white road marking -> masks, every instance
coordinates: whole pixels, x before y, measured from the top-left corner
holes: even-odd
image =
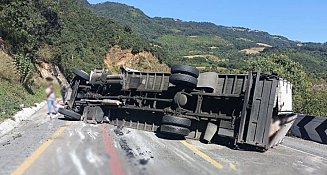
[[[98,135],[98,133],[93,131],[89,128],[87,131],[87,133],[93,140],[97,140],[96,139]]]
[[[81,162],[76,154],[76,151],[75,150],[69,153],[69,154],[71,158],[71,159],[75,165],[77,170],[78,170],[79,175],[86,175],[86,173],[83,167]]]
[[[76,131],[80,137],[82,141],[83,139],[84,141],[85,137],[81,131],[82,130],[76,130]]]
[[[185,153],[176,148],[174,151],[176,154],[177,152],[176,151],[180,152],[179,153],[183,155],[184,156],[179,156],[184,159],[184,157],[194,162],[195,160]]]
[[[189,162],[187,161],[190,161],[185,158],[183,158],[185,157],[181,155],[177,152],[175,151],[177,150],[173,150],[174,153],[183,160]]]
[[[96,128],[98,128],[99,125],[93,124],[89,125],[90,126]]]
[[[64,154],[63,151],[62,147],[58,147],[56,150],[56,155],[57,163],[58,167],[64,167],[67,162],[65,162]],[[56,173],[61,174],[65,174],[65,170],[63,168],[59,168],[58,172]]]
[[[85,138],[85,137],[83,133],[82,134],[82,129],[85,125],[85,123],[82,123],[82,126],[78,126],[75,130],[75,131],[79,136],[82,142]]]
[[[69,137],[72,137],[74,134],[74,132],[70,129],[68,130],[69,134]]]
[[[89,147],[86,151],[86,159],[92,164],[96,167],[98,168],[99,167],[104,165],[104,161],[101,160],[101,158],[94,154],[90,148]]]
[[[327,161],[327,159],[323,157],[317,155],[307,152],[294,148],[287,146],[281,144],[281,145],[278,146],[282,146],[289,149],[300,152],[306,154],[310,155],[311,156],[319,158]]]

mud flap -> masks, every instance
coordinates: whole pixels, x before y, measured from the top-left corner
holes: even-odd
[[[208,142],[212,141],[211,140],[217,132],[218,128],[217,124],[215,124],[211,122],[209,122],[205,131],[205,133],[203,139]]]
[[[92,123],[96,124],[97,123],[101,123],[103,121],[104,117],[104,113],[102,109],[100,108],[102,107],[96,106],[88,106],[84,108],[83,115],[83,120],[87,123]]]
[[[278,144],[282,143],[283,139],[286,135],[292,126],[294,122],[298,115],[296,114],[290,114],[292,115],[278,116],[277,117],[277,122],[276,120],[273,124],[272,122],[271,132],[269,140],[270,140],[269,145],[271,148],[278,145]],[[277,127],[279,128],[274,130],[276,131],[272,131],[272,129]],[[279,126],[274,126],[274,125],[278,125]],[[277,124],[274,124],[275,123]]]

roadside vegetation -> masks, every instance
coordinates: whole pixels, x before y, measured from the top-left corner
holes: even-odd
[[[26,87],[20,83],[20,77],[17,71],[16,67],[13,62],[13,58],[6,54],[2,51],[0,51],[0,64],[1,62],[0,71],[0,121],[11,117],[18,111],[23,107],[31,106],[40,101],[46,98],[44,94],[45,87],[45,83],[42,79],[38,79],[38,83],[34,83],[33,87]]]

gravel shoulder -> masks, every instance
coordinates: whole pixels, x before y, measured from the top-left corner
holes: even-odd
[[[0,122],[0,137],[8,133],[15,128],[19,126],[20,126],[21,122],[29,120],[35,116],[32,115],[36,113],[40,110],[46,105],[46,102],[40,102],[42,103],[38,103],[33,107],[27,108],[23,108],[21,111],[17,112],[15,116],[13,116],[13,119],[9,119],[5,120],[2,122]]]

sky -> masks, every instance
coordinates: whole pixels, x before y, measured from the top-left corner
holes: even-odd
[[[167,17],[176,18],[187,21],[211,22],[220,25],[242,27],[264,31],[272,34],[284,36],[290,39],[305,42],[327,42],[327,0],[109,0],[113,2],[118,2],[133,6],[142,10],[147,15],[151,17]],[[109,1],[107,0],[87,0],[92,4]]]

